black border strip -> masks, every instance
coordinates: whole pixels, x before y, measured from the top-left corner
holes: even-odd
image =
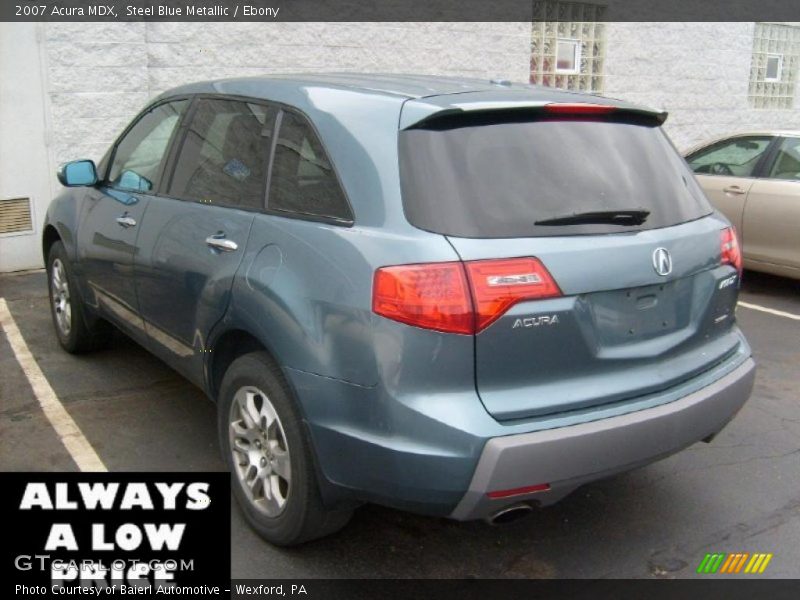
[[[464,579],[447,580],[427,579],[309,579],[231,580],[231,599],[260,599],[280,597],[363,600],[402,600],[434,598],[438,600],[486,600],[492,598],[507,600],[563,600],[599,600],[607,598],[617,600],[649,600],[702,598],[706,600],[753,600],[767,597],[771,600],[796,599],[800,588],[798,581],[743,577],[726,579],[711,575],[699,579],[665,580],[661,579],[583,580],[540,580]]]
[[[98,22],[141,21],[205,22],[214,21],[312,22],[516,22],[594,20],[601,21],[774,21],[783,22],[800,21],[800,7],[795,0],[586,0],[582,2],[560,2],[554,0],[230,0],[32,0],[4,0],[0,5],[0,22],[40,21],[61,22],[93,21]],[[575,18],[582,14],[595,16],[590,19]]]

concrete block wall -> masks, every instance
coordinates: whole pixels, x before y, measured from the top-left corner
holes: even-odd
[[[52,115],[50,138],[52,160],[56,164],[82,157],[99,159],[111,142],[149,98],[148,64],[145,23],[49,23],[45,26],[44,43],[46,62],[46,77]]]
[[[152,97],[175,85],[208,78],[305,71],[365,71],[499,77],[526,82],[530,57],[530,24],[524,23],[47,23],[45,41],[48,89],[52,116],[52,156],[55,163],[81,156],[99,158],[120,129]],[[747,97],[754,23],[636,23],[608,23],[605,94],[666,109],[671,113],[666,129],[681,150],[707,138],[745,128],[800,128],[800,110],[759,110],[750,108]]]
[[[752,53],[754,23],[740,22],[708,23],[633,23],[610,23],[607,29],[605,94],[668,110],[670,114],[665,129],[679,149],[683,150],[697,143],[713,137],[750,129],[800,129],[800,110],[768,110],[750,108],[747,97]]]
[[[111,23],[53,23],[46,25],[46,51],[50,98],[52,109],[52,152],[54,164],[80,157],[99,158],[127,122],[152,97],[175,85],[212,78],[309,71],[363,71],[495,77],[526,81],[530,49],[529,24],[521,23]]]

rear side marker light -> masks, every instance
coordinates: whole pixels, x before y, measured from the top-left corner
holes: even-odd
[[[742,255],[737,236],[736,231],[734,227],[729,227],[721,231],[720,239],[721,247],[721,264],[724,265],[728,264],[734,266],[741,275],[743,268]]]
[[[543,264],[537,258],[516,258],[510,259],[436,263],[384,267],[377,270],[374,278],[372,306],[375,313],[390,319],[423,328],[444,332],[470,335],[480,332],[504,314],[510,307],[519,302],[561,296],[561,291]]]
[[[491,499],[500,499],[532,493],[550,490],[550,485],[546,483],[540,484],[505,490],[493,491],[487,493],[487,496]]]

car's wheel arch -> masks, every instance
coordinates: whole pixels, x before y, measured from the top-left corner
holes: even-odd
[[[69,227],[62,223],[54,223],[48,220],[44,224],[42,232],[41,239],[43,258],[44,263],[47,264],[51,248],[57,241],[62,243],[69,259],[76,263],[76,247],[75,238]]]
[[[219,395],[221,384],[230,365],[241,356],[256,352],[266,354],[284,375],[284,379],[290,391],[301,418],[302,426],[309,438],[313,452],[313,464],[323,502],[327,507],[346,510],[352,510],[362,503],[344,489],[332,484],[322,469],[316,454],[316,442],[307,421],[304,409],[290,378],[285,375],[285,370],[268,343],[245,329],[232,327],[220,328],[215,332],[206,363],[206,392],[218,406],[220,401]]]
[[[235,327],[223,327],[213,332],[208,345],[208,354],[205,366],[205,375],[207,391],[212,400],[217,401],[220,387],[226,371],[237,358],[253,352],[265,352],[277,366],[282,367],[270,345],[246,329]]]
[[[41,246],[45,263],[48,258],[50,249],[55,241],[61,241],[65,248],[68,258],[77,264],[77,233],[83,198],[82,188],[67,189],[51,201],[48,207],[41,236]]]
[[[48,223],[45,226],[42,233],[42,250],[44,262],[46,265],[49,257],[50,249],[52,248],[53,244],[59,241],[63,241],[61,236],[57,229],[54,225]]]

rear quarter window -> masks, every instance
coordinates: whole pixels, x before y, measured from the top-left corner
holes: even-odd
[[[313,128],[302,115],[285,110],[281,115],[270,177],[268,204],[269,210],[305,217],[315,217],[349,223],[353,222],[353,215],[330,160]]]
[[[637,121],[553,118],[492,120],[485,118],[464,120],[400,131],[399,152],[403,204],[408,221],[422,229],[458,237],[498,238],[552,236],[624,232],[672,226],[710,214],[712,210],[683,159],[659,127]],[[564,226],[537,225],[536,222],[576,213],[638,209],[650,212],[644,223],[633,226],[587,223]]]

